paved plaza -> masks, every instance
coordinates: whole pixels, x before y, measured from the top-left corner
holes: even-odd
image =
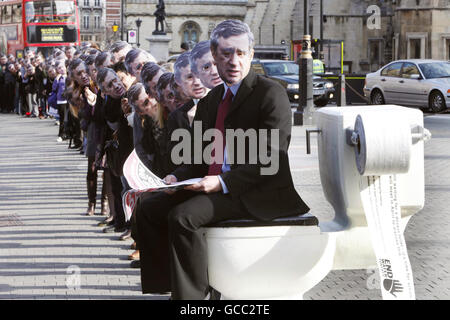
[[[100,216],[87,217],[83,215],[87,207],[86,184],[87,159],[76,151],[67,148],[67,143],[56,143],[57,129],[53,120],[29,119],[10,114],[0,114],[0,299],[167,299],[168,296],[142,295],[140,288],[140,270],[129,268],[130,241],[117,241],[119,234],[105,234],[96,224],[104,218]],[[417,299],[450,299],[450,213],[447,202],[450,192],[450,123],[450,114],[426,116],[425,123],[434,136],[425,146],[426,200],[424,209],[412,217],[405,232],[405,236],[414,276]],[[322,221],[331,219],[333,215],[332,209],[323,196],[318,169],[316,138],[312,139],[312,155],[306,155],[305,127],[293,127],[290,154],[291,169],[297,190],[316,216]],[[333,271],[318,285],[305,295],[305,299],[321,300],[326,299],[382,299],[375,270],[354,270],[350,271]]]

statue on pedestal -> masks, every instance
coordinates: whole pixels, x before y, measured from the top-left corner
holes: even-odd
[[[157,35],[164,35],[166,34],[164,30],[164,22],[166,14],[165,11],[165,5],[164,0],[159,0],[157,5],[156,6],[157,10],[154,12],[155,18],[156,16],[155,23],[155,29],[152,34]],[[162,26],[161,27],[161,30],[159,30],[158,25]]]

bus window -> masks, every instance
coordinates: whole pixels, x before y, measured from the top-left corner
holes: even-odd
[[[26,14],[26,23],[52,22],[52,8],[51,1],[31,1],[26,3],[26,8],[25,6]]]
[[[12,13],[13,13],[12,17],[13,21],[12,22],[16,23],[20,23],[22,20],[22,5],[20,4],[14,4],[16,5],[12,5]]]
[[[2,22],[3,24],[7,23],[11,23],[12,13],[12,7],[11,5],[7,5],[3,7],[2,12]]]
[[[74,2],[70,1],[59,1],[57,0],[53,2],[53,8],[54,22],[75,22],[75,11]]]

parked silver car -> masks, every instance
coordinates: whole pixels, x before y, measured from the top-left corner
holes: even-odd
[[[412,60],[401,60],[395,61],[383,67],[379,70],[366,76],[366,81],[364,89],[364,94],[370,104],[395,104],[405,106],[410,106],[424,108],[428,108],[434,112],[440,112],[450,107],[450,61],[431,60],[423,59],[422,60],[414,59]]]

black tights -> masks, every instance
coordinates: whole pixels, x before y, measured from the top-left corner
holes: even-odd
[[[88,159],[88,168],[86,180],[87,182],[87,191],[88,195],[89,203],[94,204],[96,203],[97,189],[97,178],[98,178],[96,165],[95,162],[95,156],[89,156]],[[103,193],[103,189],[105,188],[102,188],[102,195]]]

